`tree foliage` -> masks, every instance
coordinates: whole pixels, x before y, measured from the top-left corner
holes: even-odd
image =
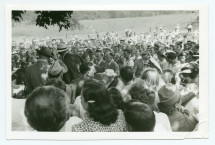
[[[12,20],[15,20],[13,21],[19,22],[21,18],[22,19],[23,19],[22,16],[25,12],[26,14],[26,11],[22,11],[14,10],[12,12]]]
[[[69,28],[71,29],[80,28],[80,25],[78,20],[77,17],[72,17],[73,11],[35,11],[33,12],[37,15],[36,22],[36,26],[43,27],[47,29],[48,29],[48,26],[52,26],[57,25],[59,27],[59,31],[61,31],[63,28],[68,30]],[[22,19],[23,19],[22,16],[25,12],[26,11],[12,11],[12,19],[18,22]]]

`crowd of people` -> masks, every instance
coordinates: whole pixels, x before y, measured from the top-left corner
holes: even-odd
[[[150,28],[149,32],[137,34],[129,29],[125,29],[125,36],[119,36],[117,33],[109,32],[101,36],[97,33],[93,38],[90,34],[87,39],[82,39],[75,35],[69,40],[53,38],[41,39],[36,38],[31,41],[24,40],[22,43],[12,42],[12,97],[15,102],[23,100],[23,114],[16,109],[16,114],[21,114],[21,119],[17,126],[13,130],[19,130],[21,125],[22,130],[42,131],[98,132],[185,132],[198,130],[199,122],[199,109],[198,105],[199,95],[199,55],[198,32],[193,30],[189,23],[188,31],[182,33],[178,24],[173,31],[161,27]]]

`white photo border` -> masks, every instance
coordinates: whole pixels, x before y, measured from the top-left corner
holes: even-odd
[[[39,139],[46,140],[44,139],[53,140],[87,140],[110,139],[149,139],[173,139],[196,138],[208,138],[209,130],[209,68],[208,53],[209,49],[208,36],[208,5],[189,5],[184,5],[83,5],[31,5],[7,5],[5,9],[6,13],[6,26],[5,30],[6,40],[6,100],[6,139]],[[148,133],[140,132],[127,132],[117,133],[113,132],[109,133],[104,132],[100,133],[97,132],[93,133],[89,132],[85,133],[67,132],[40,132],[12,131],[12,108],[11,85],[11,51],[12,33],[12,29],[11,14],[12,10],[77,10],[86,10],[90,11],[99,10],[199,10],[199,35],[200,57],[200,62],[199,93],[199,115],[200,113],[199,121],[201,128],[196,132],[180,132],[164,133],[146,132]]]

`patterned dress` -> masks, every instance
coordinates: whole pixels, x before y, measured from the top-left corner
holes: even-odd
[[[73,126],[72,128],[72,132],[124,132],[128,131],[126,124],[125,118],[123,112],[120,110],[118,110],[118,117],[115,123],[109,124],[111,125],[104,125],[99,122],[94,121],[92,118],[89,118],[82,122]]]

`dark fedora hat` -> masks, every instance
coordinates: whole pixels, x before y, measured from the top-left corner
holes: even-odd
[[[52,55],[52,49],[51,51],[48,47],[44,46],[41,46],[40,49],[36,49],[36,51],[40,54],[42,54],[46,56],[51,57]]]

